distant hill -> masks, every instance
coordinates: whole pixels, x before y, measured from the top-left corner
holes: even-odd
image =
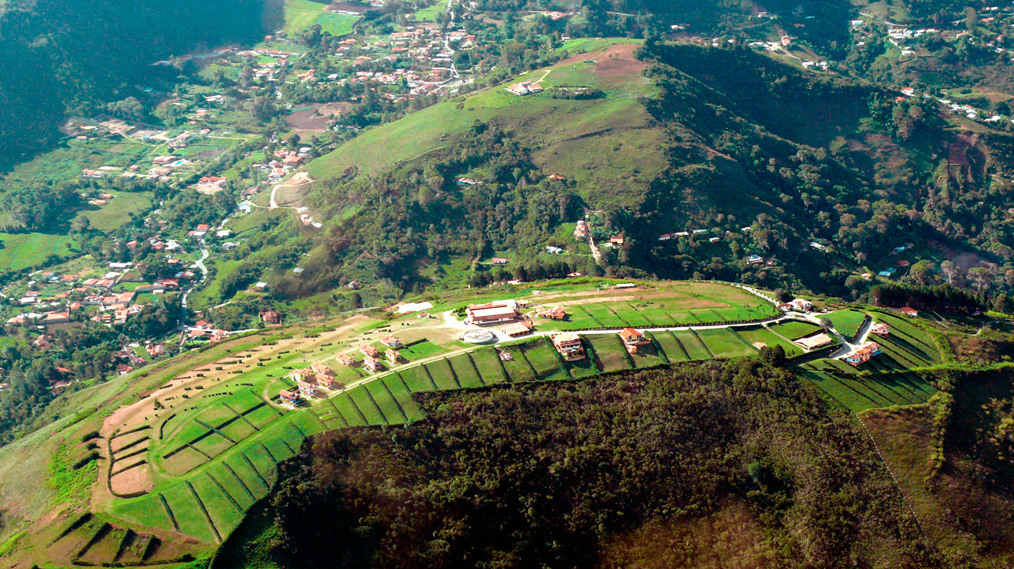
[[[329,222],[302,277],[284,276],[277,290],[293,297],[331,289],[341,277],[371,281],[387,279],[405,290],[434,281],[424,268],[468,259],[477,276],[485,270],[474,261],[507,255],[512,268],[555,262],[541,253],[545,245],[571,245],[570,224],[595,210],[598,240],[624,233],[624,244],[606,249],[598,269],[588,256],[567,256],[573,270],[645,273],[672,278],[713,278],[750,281],[773,288],[799,286],[849,297],[857,269],[887,261],[888,252],[907,243],[964,250],[991,261],[1014,259],[1002,232],[971,240],[967,231],[1002,203],[988,188],[993,175],[1005,171],[1011,138],[1002,134],[969,135],[964,124],[942,116],[930,100],[912,98],[860,80],[802,70],[749,50],[650,43],[645,61],[636,61],[633,44],[588,44],[550,68],[531,72],[505,85],[444,102],[365,132],[309,166],[316,183],[303,202]],[[521,97],[505,89],[528,82],[544,90]],[[771,267],[752,268],[745,260],[752,255],[773,261]],[[694,230],[704,233],[687,238],[676,236]]]
[[[158,78],[174,78],[177,72],[171,68],[153,69],[151,64],[165,57],[230,42],[256,40],[272,27],[264,15],[276,13],[267,6],[273,0],[186,0],[150,3],[121,0],[84,0],[71,5],[53,0],[26,1],[9,3],[0,17],[0,141],[0,167],[44,146],[57,136],[57,127],[67,112],[89,113],[102,103],[132,96],[143,98],[142,88]]]

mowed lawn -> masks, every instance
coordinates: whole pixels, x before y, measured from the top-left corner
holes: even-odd
[[[315,2],[308,0],[285,0],[284,9],[284,13],[285,23],[283,29],[288,35],[298,34],[311,25],[322,13],[325,4]]]
[[[697,331],[698,335],[707,347],[710,353],[717,358],[727,358],[753,355],[757,353],[757,350],[747,343],[732,330],[727,328],[719,328],[715,329],[706,329]]]
[[[851,341],[857,334],[866,317],[866,313],[856,310],[849,309],[834,311],[823,316],[829,319],[836,330]]]
[[[787,320],[774,324],[767,325],[769,329],[786,338],[793,341],[803,337],[808,336],[821,330],[820,326],[807,322],[792,320]]]
[[[655,328],[718,323],[760,321],[778,316],[778,312],[771,304],[743,290],[721,283],[699,283],[672,282],[657,284],[653,287],[615,290],[561,292],[539,297],[538,302],[545,306],[562,306],[567,313],[567,319],[559,322],[538,319],[537,324],[541,330],[565,330],[576,331],[592,329],[633,327],[638,328]]]
[[[313,21],[311,25],[315,24],[321,26],[321,31],[335,36],[342,36],[352,33],[355,24],[360,18],[356,16],[352,16],[345,14],[339,14],[327,12],[321,12]]]
[[[590,345],[594,354],[595,363],[600,371],[609,372],[631,369],[632,367],[629,357],[618,335],[612,334],[602,334],[598,335],[589,335],[585,339],[588,345]]]
[[[131,219],[132,214],[136,215],[146,211],[151,207],[151,194],[147,192],[120,192],[112,191],[114,198],[101,208],[83,211],[79,215],[88,219],[91,227],[102,232],[110,232],[128,223]]]

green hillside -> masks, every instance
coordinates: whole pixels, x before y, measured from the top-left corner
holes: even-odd
[[[320,180],[340,178],[351,167],[364,176],[376,177],[401,164],[425,164],[428,153],[448,147],[448,138],[464,133],[478,121],[492,123],[514,134],[518,143],[531,151],[534,164],[548,174],[557,174],[576,182],[582,197],[592,203],[615,201],[628,207],[636,204],[648,185],[661,170],[664,162],[662,130],[650,124],[650,118],[639,99],[652,96],[655,90],[650,80],[639,73],[645,66],[633,58],[633,43],[616,42],[619,47],[611,49],[606,45],[599,51],[588,51],[571,57],[547,69],[533,71],[507,84],[438,104],[389,124],[371,128],[326,157],[316,160],[308,170],[312,178]],[[554,89],[583,88],[601,89],[605,97],[589,100],[571,100],[554,97]],[[543,93],[521,97],[506,91],[511,85],[536,81],[547,90]]]

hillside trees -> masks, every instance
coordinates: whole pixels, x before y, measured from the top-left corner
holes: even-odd
[[[264,18],[266,0],[185,0],[169,3],[141,3],[122,0],[85,0],[74,3],[72,10],[66,3],[53,0],[39,0],[34,2],[9,2],[0,16],[0,68],[6,72],[0,79],[0,166],[6,166],[24,155],[52,142],[58,134],[56,129],[66,113],[90,114],[101,110],[105,103],[115,102],[111,110],[137,117],[144,113],[135,103],[146,105],[143,93],[134,86],[174,81],[179,73],[169,66],[151,67],[158,59],[228,42],[260,38],[273,23]]]
[[[903,514],[902,499],[861,430],[802,388],[786,370],[754,361],[706,364],[571,384],[535,385],[469,393],[431,395],[421,401],[430,419],[397,431],[345,430],[318,436],[284,470],[272,503],[277,538],[274,553],[281,566],[320,567],[335,563],[334,552],[319,543],[342,543],[340,564],[381,567],[434,567],[594,567],[612,539],[655,524],[694,523],[733,504],[744,504],[762,537],[752,543],[768,565],[844,567],[848,558],[873,567],[884,566],[880,553],[919,567],[940,566],[931,550],[921,543],[917,526]],[[693,556],[694,546],[683,540],[671,540],[642,552],[632,566],[655,566],[653,555]]]

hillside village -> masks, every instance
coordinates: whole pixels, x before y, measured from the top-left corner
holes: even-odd
[[[2,288],[7,301],[1,311],[9,333],[23,338],[39,350],[52,346],[55,331],[89,322],[121,331],[160,298],[183,297],[207,284],[207,268],[215,259],[259,240],[258,232],[244,226],[243,218],[256,210],[291,209],[304,231],[322,230],[325,224],[304,206],[279,203],[287,185],[303,183],[308,163],[362,129],[364,118],[353,109],[378,104],[389,111],[408,111],[470,89],[478,72],[488,69],[482,61],[463,73],[455,62],[463,53],[484,54],[495,48],[495,29],[466,11],[466,16],[440,25],[429,21],[413,22],[380,33],[295,38],[281,32],[250,48],[223,47],[204,54],[157,62],[161,67],[201,61],[203,81],[166,95],[157,112],[168,127],[117,117],[71,118],[62,129],[72,147],[99,151],[77,174],[93,188],[80,194],[83,202],[100,213],[116,211],[138,192],[149,192],[152,210],[133,213],[133,228],[111,245],[117,261],[89,261],[87,256],[28,274]],[[111,366],[119,373],[127,373],[151,358],[175,354],[178,350],[226,338],[230,332],[202,321],[148,337],[128,337]],[[598,211],[589,213],[571,229],[575,247],[545,246],[546,257],[573,258],[571,249],[600,260],[603,249],[625,249],[625,235],[605,231]],[[909,29],[865,15],[850,26],[857,41],[872,41],[881,34],[900,49],[933,33],[953,42],[967,35],[959,30]],[[717,248],[749,240],[752,226],[733,228],[674,227],[656,237],[659,244],[698,243]],[[918,260],[903,253],[910,243],[883,260],[888,266],[859,274],[864,279],[896,279]],[[248,114],[264,113],[293,131],[283,139],[276,133],[264,139],[243,126]],[[202,220],[166,210],[191,194],[219,199]],[[1002,117],[938,96],[934,99],[951,111],[987,123],[998,123]],[[485,261],[501,269],[498,281],[513,286],[523,282],[509,254]],[[544,92],[541,81],[523,80],[505,88],[520,98]],[[772,42],[753,43],[756,48],[776,52],[795,48],[792,37],[778,32]],[[337,3],[325,11],[359,22],[362,12],[358,6]],[[987,9],[982,24],[1001,25],[1010,18],[1010,8]],[[752,251],[741,260],[745,266],[774,267],[778,260]],[[268,294],[268,283],[255,278],[244,293],[256,297]],[[547,12],[532,14],[558,23],[577,16],[571,13]],[[463,176],[457,185],[467,188],[481,188],[483,181]],[[932,95],[904,87],[898,96],[928,98]],[[836,252],[816,240],[809,246],[831,256]],[[672,29],[676,39],[693,33],[683,25]],[[261,319],[246,322],[246,327],[270,324]],[[327,47],[308,51],[307,40]],[[291,273],[297,276],[304,270],[296,262]],[[360,281],[352,279],[347,287],[355,291]],[[985,46],[1003,52],[999,44]],[[524,333],[519,327],[507,336]],[[548,179],[565,181],[555,173]]]

